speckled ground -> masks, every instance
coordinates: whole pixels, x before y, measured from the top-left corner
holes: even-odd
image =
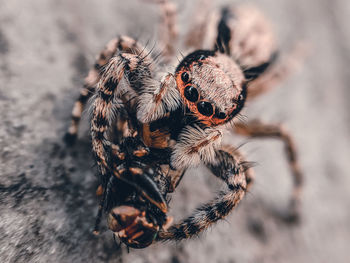
[[[227,219],[196,239],[180,243],[157,244],[144,250],[120,250],[115,247],[111,234],[107,232],[98,237],[92,236],[91,229],[95,218],[97,202],[94,193],[97,185],[90,148],[86,117],[77,146],[67,149],[60,140],[68,124],[71,109],[84,76],[93,62],[95,55],[108,40],[117,34],[126,34],[139,37],[144,42],[155,37],[157,18],[156,8],[136,0],[125,1],[117,0],[83,1],[55,0],[10,1],[0,0],[0,212],[0,262],[224,262],[349,262],[350,226],[350,140],[349,89],[350,77],[350,29],[348,21],[350,14],[350,2],[345,0],[267,0],[255,1],[273,21],[283,50],[287,50],[297,39],[305,39],[312,47],[312,54],[308,57],[303,69],[294,75],[280,87],[247,107],[244,114],[250,119],[258,117],[270,122],[283,122],[294,135],[299,149],[302,167],[306,175],[301,225],[291,226],[278,219],[275,212],[286,208],[291,182],[280,142],[270,140],[260,142],[251,140],[242,148],[250,160],[260,163],[256,168],[257,180],[251,191],[237,209]],[[178,219],[188,214],[198,204],[210,198],[221,186],[203,167],[189,172],[173,197],[171,213]],[[191,23],[192,1],[179,1],[181,30]],[[248,141],[243,138],[229,138],[237,145]],[[217,6],[230,1],[214,1]]]

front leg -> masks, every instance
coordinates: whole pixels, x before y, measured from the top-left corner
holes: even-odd
[[[183,239],[190,238],[209,228],[212,224],[225,217],[237,206],[244,196],[247,189],[252,182],[252,171],[249,166],[249,163],[245,162],[236,150],[223,148],[215,152],[216,160],[215,164],[208,164],[208,168],[214,173],[214,175],[221,179],[226,183],[227,189],[223,191],[213,200],[196,209],[194,214],[181,222],[172,226],[167,230],[160,231],[157,238],[158,241],[175,240],[179,241]]]
[[[64,141],[69,145],[72,145],[75,141],[77,137],[78,130],[81,117],[85,107],[88,101],[95,92],[97,84],[101,77],[104,68],[110,59],[118,52],[136,53],[140,55],[147,52],[137,41],[129,37],[125,36],[120,36],[111,40],[110,40],[104,48],[97,57],[93,68],[89,71],[88,75],[84,80],[84,87],[80,90],[80,94],[74,105],[72,112],[71,119],[71,123],[67,132],[64,137]]]
[[[282,126],[278,125],[264,124],[257,120],[251,122],[243,124],[244,123],[237,123],[235,126],[235,132],[242,135],[249,136],[253,138],[276,138],[281,140],[285,144],[285,149],[289,164],[293,176],[294,186],[290,206],[290,215],[288,216],[288,220],[293,221],[297,221],[300,213],[300,202],[303,183],[303,174],[300,168],[297,156],[296,148],[293,140],[291,136]]]

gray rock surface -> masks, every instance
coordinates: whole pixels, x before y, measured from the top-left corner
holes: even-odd
[[[350,262],[350,180],[349,173],[350,149],[349,130],[350,69],[349,30],[350,2],[345,0],[268,0],[254,1],[274,23],[283,51],[301,38],[312,44],[312,52],[302,69],[277,89],[248,106],[244,113],[250,119],[261,117],[264,121],[285,123],[296,139],[306,177],[301,224],[297,226],[287,225],[275,216],[275,212],[286,208],[291,185],[291,181],[280,143],[273,140],[249,141],[242,149],[250,160],[258,162],[256,183],[239,207],[230,216],[196,239],[179,243],[157,244],[146,249],[126,251],[115,246],[110,231],[96,237],[91,234],[97,207],[95,192],[97,184],[87,129],[87,116],[78,142],[74,148],[66,148],[61,139],[68,124],[71,109],[85,75],[92,64],[95,55],[108,40],[117,34],[126,34],[138,37],[141,41],[154,40],[158,18],[156,8],[136,0],[125,1],[117,0],[84,1],[56,0],[9,1],[0,0],[0,206],[1,210],[0,229],[0,262],[231,262]],[[177,220],[189,214],[196,205],[210,198],[221,186],[203,167],[189,172],[173,196],[171,212]],[[192,1],[178,0],[180,25],[184,33],[194,11]],[[236,146],[248,141],[243,138],[230,138]],[[214,1],[217,6],[230,1]]]

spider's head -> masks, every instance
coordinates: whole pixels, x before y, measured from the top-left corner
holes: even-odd
[[[246,97],[246,84],[245,77],[241,69],[231,58],[226,55],[212,51],[198,50],[186,56],[176,69],[176,78],[177,86],[183,101],[193,115],[204,124],[210,126],[214,126],[226,123],[236,116],[243,107]]]

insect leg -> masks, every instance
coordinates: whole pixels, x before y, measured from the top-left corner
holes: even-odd
[[[102,197],[99,204],[99,207],[97,215],[93,232],[96,235],[100,234],[99,233],[99,226],[101,221],[102,213],[106,208],[106,204],[108,204],[108,200],[110,196],[111,192],[111,188],[113,187],[113,184],[116,179],[114,176],[110,176],[109,180],[108,180],[106,185],[103,188],[105,189],[103,193]]]
[[[290,203],[290,214],[287,220],[294,221],[298,220],[300,207],[300,202],[303,183],[303,177],[304,177],[299,164],[295,144],[291,136],[284,128],[279,125],[264,124],[259,121],[255,120],[244,124],[240,123],[236,124],[234,128],[236,133],[254,138],[276,138],[280,140],[284,143],[287,157],[294,181],[294,186]]]

